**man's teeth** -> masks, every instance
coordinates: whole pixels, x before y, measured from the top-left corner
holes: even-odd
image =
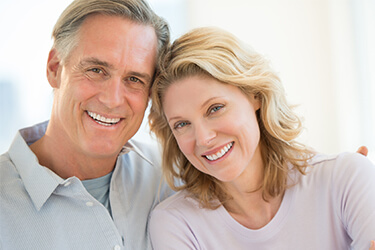
[[[205,157],[209,160],[211,161],[216,160],[220,158],[224,155],[230,150],[233,145],[233,142],[232,142],[230,143],[229,143],[220,151],[215,154],[211,155],[206,155]]]
[[[98,123],[105,126],[110,126],[115,124],[119,122],[120,120],[120,118],[107,118],[95,113],[88,111],[88,115],[92,118]]]

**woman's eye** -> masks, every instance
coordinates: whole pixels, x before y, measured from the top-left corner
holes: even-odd
[[[174,125],[174,129],[177,129],[185,127],[187,124],[188,126],[188,122],[184,122],[186,121],[182,122],[179,122]]]
[[[224,107],[221,105],[217,106],[215,106],[209,109],[209,113],[214,113],[218,111],[222,108]]]

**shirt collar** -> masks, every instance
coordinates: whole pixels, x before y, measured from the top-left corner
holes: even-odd
[[[48,123],[48,121],[30,127],[19,130],[9,150],[9,154],[17,169],[24,183],[25,187],[31,198],[38,212],[52,194],[59,184],[64,184],[65,180],[60,177],[50,170],[40,165],[36,156],[28,146],[41,138],[45,133]],[[153,163],[145,156],[137,145],[130,140],[121,149],[119,157],[132,151],[151,164]],[[116,164],[117,167],[120,164]]]
[[[9,150],[10,157],[19,173],[21,178],[23,181],[26,190],[29,194],[38,212],[59,184],[56,178],[53,178],[51,174],[43,167],[38,163],[38,159],[28,146],[29,145],[37,140],[44,134],[47,123],[42,123],[30,128],[19,130]]]
[[[131,151],[135,152],[137,154],[146,161],[152,165],[153,165],[152,161],[147,158],[143,153],[139,147],[131,140],[130,140],[122,147],[122,151],[121,149],[119,156],[129,153]]]

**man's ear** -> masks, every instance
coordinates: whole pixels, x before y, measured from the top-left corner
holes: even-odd
[[[152,94],[152,86],[150,86],[149,91],[148,97],[150,101],[150,99]]]
[[[60,63],[60,59],[59,59],[57,50],[54,48],[52,48],[49,53],[47,65],[47,78],[52,88],[59,88],[60,82],[59,75]]]

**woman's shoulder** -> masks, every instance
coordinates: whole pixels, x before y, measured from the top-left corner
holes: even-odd
[[[206,209],[202,209],[198,201],[190,197],[188,192],[184,190],[185,191],[180,191],[158,204],[155,209],[151,212],[150,225],[150,229],[154,232],[160,230],[160,224],[163,224],[163,228],[175,228],[175,232],[180,230],[184,231],[186,230],[188,231],[192,228],[197,228],[201,225],[202,221],[206,220],[210,221],[213,217],[217,216],[214,210]]]
[[[199,208],[199,202],[192,198],[186,190],[183,190],[176,193],[164,200],[159,204],[156,206],[155,211],[160,210],[194,210],[198,208]]]
[[[362,169],[374,168],[374,164],[366,157],[358,153],[343,152],[343,153],[332,155],[317,154],[310,160],[309,165],[311,165],[313,169],[324,171],[334,171],[338,169],[341,171],[344,170],[355,169],[364,170]]]
[[[346,183],[350,180],[356,179],[358,181],[362,179],[371,178],[375,178],[375,167],[373,163],[366,157],[358,153],[351,153],[346,152],[334,155],[317,154],[309,162],[310,167],[307,168],[307,174],[301,178],[303,179],[314,180],[318,181],[322,183],[335,183],[336,186],[339,183]]]

